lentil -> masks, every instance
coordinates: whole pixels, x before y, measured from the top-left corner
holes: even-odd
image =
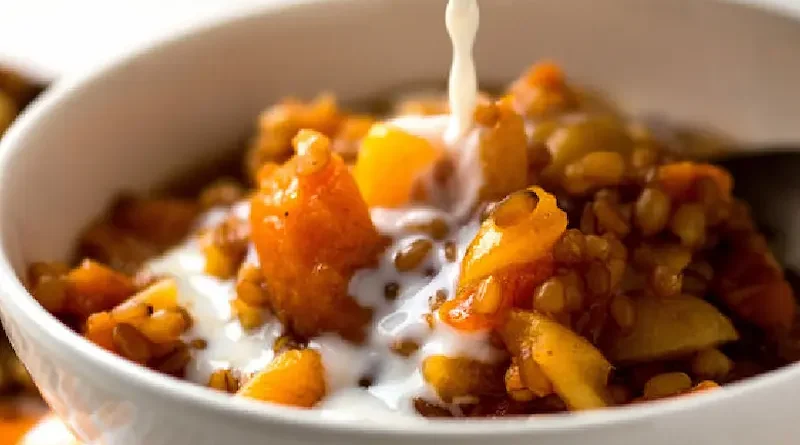
[[[401,272],[408,272],[416,268],[423,263],[430,251],[433,247],[433,243],[427,239],[416,239],[401,250],[397,252],[394,258],[394,264],[396,269]]]
[[[573,265],[582,262],[584,257],[584,253],[587,249],[587,243],[585,238],[579,230],[573,229],[569,229],[555,245],[553,249],[554,259],[558,262],[565,265]]]
[[[706,223],[704,210],[699,204],[683,204],[677,209],[670,222],[670,227],[673,233],[679,237],[683,245],[689,247],[699,247],[703,242],[705,235]]]
[[[388,301],[392,301],[396,300],[399,295],[400,289],[400,285],[395,282],[389,282],[384,285],[384,296]]]
[[[717,349],[712,348],[698,352],[694,357],[691,364],[692,373],[699,378],[719,381],[727,377],[733,367],[733,363],[727,356]]]
[[[212,373],[209,379],[208,386],[214,389],[231,394],[236,393],[239,389],[240,385],[238,380],[231,369],[218,369]]]
[[[666,266],[657,266],[652,273],[651,284],[654,294],[660,297],[668,297],[676,295],[680,292],[682,285],[682,275],[678,273]]]
[[[444,253],[445,259],[449,262],[453,263],[457,261],[457,248],[456,244],[452,241],[446,241],[444,245]]]
[[[263,307],[267,305],[268,301],[267,291],[264,287],[264,279],[259,267],[252,264],[243,264],[240,268],[237,275],[237,279],[235,287],[236,297],[251,306],[258,307]]]
[[[392,343],[391,348],[392,351],[404,357],[408,357],[412,355],[418,351],[420,347],[419,343],[412,340],[399,340]]]
[[[407,232],[414,232],[423,233],[429,236],[435,240],[443,240],[448,234],[450,230],[448,223],[443,218],[435,218],[427,222],[421,223],[411,223],[403,226],[403,230]]]
[[[181,376],[183,373],[186,366],[191,359],[191,354],[188,347],[184,344],[181,344],[181,346],[177,348],[171,353],[159,361],[155,366],[157,370],[165,374],[176,376]]]
[[[636,225],[643,234],[647,236],[655,235],[663,230],[669,221],[671,205],[669,198],[665,193],[655,188],[645,188],[636,202],[635,209],[635,221]]]
[[[120,352],[125,357],[138,363],[146,363],[152,358],[151,343],[144,335],[131,325],[126,323],[119,323],[114,328],[112,332],[114,345]]]
[[[635,309],[633,304],[628,296],[622,294],[618,294],[611,299],[610,312],[612,317],[616,323],[621,329],[626,330],[630,329],[633,325],[635,320]]]
[[[555,314],[562,312],[565,308],[566,304],[565,286],[559,277],[554,277],[549,279],[537,288],[534,294],[533,303],[533,308],[538,311],[546,313]]]

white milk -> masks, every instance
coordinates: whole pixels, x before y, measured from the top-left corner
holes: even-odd
[[[411,422],[416,413],[411,402],[417,397],[437,402],[437,397],[424,381],[420,369],[425,357],[435,354],[470,357],[485,361],[495,361],[503,355],[491,346],[485,333],[461,333],[440,322],[432,330],[422,316],[430,312],[429,298],[441,290],[453,299],[464,252],[478,230],[477,221],[463,223],[476,202],[483,181],[479,163],[480,130],[473,127],[473,116],[478,94],[476,74],[472,51],[479,23],[477,0],[450,0],[446,13],[446,24],[453,43],[453,62],[449,80],[450,116],[404,116],[391,120],[390,124],[445,147],[455,163],[455,192],[449,191],[446,198],[455,202],[446,211],[428,206],[399,209],[372,209],[371,216],[378,231],[392,239],[392,244],[382,255],[376,268],[358,270],[349,283],[349,293],[362,305],[373,309],[374,315],[364,345],[354,345],[333,334],[326,334],[310,340],[309,346],[321,353],[327,376],[328,394],[319,407],[323,416],[333,418],[364,419],[387,416]],[[204,257],[196,240],[189,240],[145,266],[154,272],[174,276],[179,286],[180,301],[194,316],[195,322],[186,339],[201,338],[208,342],[207,349],[195,352],[187,370],[187,378],[204,385],[215,368],[234,368],[248,373],[260,370],[273,359],[273,344],[281,332],[281,324],[267,313],[265,325],[253,332],[244,332],[231,313],[230,300],[235,297],[233,280],[218,280],[203,273]],[[393,263],[394,253],[423,235],[405,233],[403,228],[410,223],[424,223],[435,218],[446,220],[451,229],[448,239],[457,246],[457,261],[449,262],[444,255],[444,241],[430,240],[435,246],[423,265],[411,272],[398,272]],[[391,351],[391,345],[398,340],[415,340],[421,347],[407,359]],[[214,209],[202,219],[201,225],[212,225],[222,220],[227,212]],[[400,290],[397,299],[389,302],[383,294],[386,282],[398,283]],[[249,207],[245,201],[231,210],[240,218],[247,219]],[[367,388],[359,388],[358,381],[368,375],[373,383]],[[252,246],[246,261],[257,263],[257,256]]]
[[[449,98],[451,114],[451,122],[445,138],[452,143],[464,136],[472,127],[473,115],[478,95],[477,76],[472,52],[479,25],[479,11],[477,0],[449,0],[446,11],[446,26],[452,41],[453,51],[453,58],[449,81]]]

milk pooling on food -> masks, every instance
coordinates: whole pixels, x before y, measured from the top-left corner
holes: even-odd
[[[433,298],[455,297],[461,262],[467,247],[477,232],[479,223],[471,218],[483,182],[479,159],[480,129],[474,126],[473,119],[478,93],[472,49],[479,23],[477,0],[450,0],[446,12],[446,24],[453,43],[453,61],[449,84],[450,116],[403,116],[393,119],[390,124],[444,148],[456,168],[446,198],[453,204],[446,208],[412,206],[398,209],[372,209],[371,218],[378,231],[393,242],[380,256],[377,267],[357,271],[349,283],[349,293],[363,306],[371,308],[374,313],[365,344],[354,345],[333,334],[326,334],[310,339],[308,346],[320,352],[326,372],[327,396],[319,404],[320,416],[341,419],[363,419],[390,418],[396,420],[415,421],[414,399],[442,403],[423,379],[421,368],[425,358],[432,355],[461,356],[490,362],[502,357],[483,333],[461,333],[436,320],[430,303]],[[195,323],[187,338],[204,338],[208,347],[194,353],[186,377],[204,386],[215,369],[232,368],[248,375],[265,367],[274,358],[273,345],[282,332],[281,323],[269,314],[264,314],[266,321],[259,329],[249,332],[243,330],[231,312],[229,303],[235,297],[234,280],[220,280],[203,273],[204,257],[197,240],[190,240],[163,256],[150,262],[147,267],[155,273],[173,275],[178,283],[181,303],[194,315]],[[399,271],[394,263],[395,255],[409,244],[422,238],[433,246],[424,263],[410,271]],[[435,219],[445,223],[450,231],[444,240],[407,230],[411,225],[428,223]],[[246,220],[249,210],[247,201],[231,211]],[[415,351],[405,354],[398,353],[398,343],[413,342]],[[388,300],[384,294],[387,283],[397,286],[397,297]],[[219,211],[206,216],[203,224],[209,225],[225,216]],[[248,255],[247,262],[258,263],[257,255]],[[456,411],[458,405],[445,405]]]
[[[450,298],[455,296],[461,261],[467,247],[477,232],[479,223],[467,219],[476,204],[483,181],[479,156],[480,129],[474,128],[473,116],[478,96],[477,79],[472,50],[479,24],[478,0],[449,0],[446,12],[446,23],[453,45],[453,61],[449,81],[450,116],[403,116],[390,121],[398,128],[446,147],[455,167],[453,186],[448,197],[454,204],[445,211],[430,208],[372,209],[372,221],[381,233],[392,238],[392,246],[383,253],[377,269],[360,270],[351,280],[350,292],[362,305],[372,307],[375,313],[367,345],[356,349],[337,339],[324,338],[315,345],[320,351],[329,374],[345,369],[358,373],[371,372],[372,384],[366,389],[346,385],[333,391],[322,403],[323,415],[358,419],[377,415],[382,412],[414,414],[413,400],[417,398],[442,403],[422,378],[421,369],[424,358],[433,355],[462,356],[490,362],[499,358],[499,353],[489,343],[484,333],[468,334],[458,332],[440,321],[431,329],[425,321],[425,315],[431,315],[430,300],[440,292]],[[446,221],[451,230],[450,239],[457,249],[456,259],[445,259],[442,242],[431,239],[436,253],[428,257],[425,264],[414,271],[400,272],[394,267],[393,258],[397,252],[421,236],[404,232],[403,228],[414,222],[420,223],[437,219]],[[395,343],[410,340],[419,345],[419,349],[408,357],[402,357],[390,350]],[[387,302],[381,293],[386,283],[396,283],[401,291],[394,302]],[[342,380],[341,375],[332,375],[328,382],[356,381],[356,374]]]

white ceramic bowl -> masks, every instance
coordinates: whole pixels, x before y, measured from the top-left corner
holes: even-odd
[[[310,95],[322,89],[335,91],[343,98],[365,97],[410,80],[445,78],[451,56],[443,22],[444,0],[326,1],[280,2],[252,14],[200,29],[122,59],[53,88],[16,123],[0,146],[0,314],[12,341],[49,404],[89,443],[158,445],[279,444],[481,444],[492,443],[537,445],[788,444],[800,441],[800,422],[796,421],[795,398],[800,392],[800,367],[791,367],[704,395],[628,408],[518,420],[387,422],[379,419],[345,420],[321,416],[319,412],[294,410],[234,399],[141,369],[88,343],[47,314],[27,293],[17,278],[30,260],[65,259],[79,230],[121,189],[145,189],[188,165],[213,156],[249,131],[259,110],[286,94]],[[732,3],[697,0],[484,0],[477,56],[482,81],[506,82],[539,57],[555,57],[577,78],[603,88],[635,112],[660,110],[674,117],[724,129],[746,142],[800,141],[800,87],[800,24],[791,19],[792,8],[768,11]]]

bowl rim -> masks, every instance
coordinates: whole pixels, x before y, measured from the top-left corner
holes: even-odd
[[[413,424],[393,417],[391,421],[365,422],[359,419],[345,419],[321,416],[319,411],[280,406],[228,396],[189,382],[169,377],[139,366],[134,366],[128,361],[93,344],[66,326],[42,307],[26,289],[15,272],[7,255],[8,249],[6,219],[0,217],[0,302],[26,330],[34,329],[43,336],[40,340],[49,353],[60,355],[68,354],[81,366],[108,377],[126,382],[128,389],[119,392],[136,393],[137,399],[164,401],[164,405],[179,405],[219,418],[240,420],[250,425],[264,427],[270,425],[318,431],[368,435],[389,435],[406,438],[435,435],[491,437],[495,439],[510,435],[546,433],[580,429],[585,430],[650,421],[678,412],[697,411],[727,403],[767,388],[774,388],[800,377],[800,364],[794,364],[728,385],[724,391],[711,391],[706,394],[653,402],[641,405],[608,408],[583,412],[557,413],[526,418],[476,419],[443,419],[434,421],[412,418]],[[207,38],[219,30],[267,15],[330,3],[352,3],[360,0],[274,0],[270,3],[246,8],[218,19],[193,25],[106,60],[81,74],[59,81],[33,102],[17,119],[0,140],[0,174],[7,169],[37,126],[83,89],[90,89],[97,80],[107,77],[156,52],[176,47],[186,40]],[[784,0],[708,0],[748,7],[800,21],[800,7]],[[7,184],[0,180],[0,215],[4,215],[5,200]]]

